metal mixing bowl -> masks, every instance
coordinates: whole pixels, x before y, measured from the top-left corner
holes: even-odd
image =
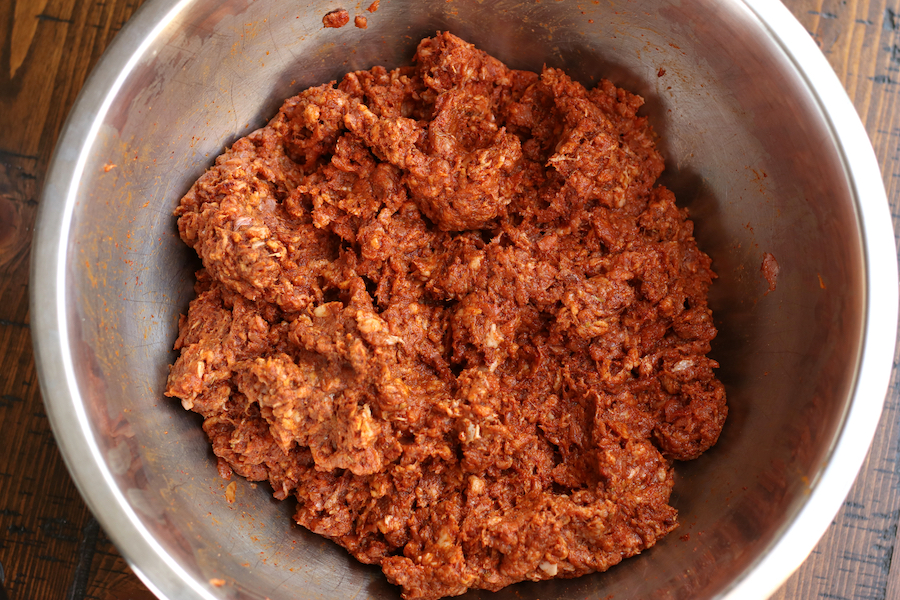
[[[44,189],[34,248],[31,315],[42,389],[60,448],[82,493],[114,542],[153,591],[167,598],[398,598],[377,569],[357,564],[344,550],[291,524],[292,503],[275,503],[267,486],[238,481],[235,503],[228,503],[199,419],[162,395],[179,315],[187,310],[198,261],[178,238],[172,212],[182,194],[227,145],[273,116],[281,100],[308,86],[338,78],[346,71],[408,62],[419,38],[449,29],[516,68],[562,67],[589,86],[603,76],[643,96],[668,164],[664,181],[693,215],[700,246],[713,257],[718,276],[711,299],[721,334],[713,346],[732,411],[718,446],[695,462],[678,465],[674,502],[684,526],[652,549],[608,572],[569,581],[520,584],[497,594],[497,598],[762,598],[772,592],[802,561],[828,526],[856,476],[879,418],[891,365],[897,313],[897,273],[892,231],[879,169],[864,130],[836,77],[808,35],[780,3],[766,0],[527,0],[382,0],[376,13],[365,13],[368,2],[344,7],[368,18],[368,28],[323,29],[321,20],[337,0],[303,2],[276,0],[149,0],[123,29],[86,84],[62,135]],[[759,273],[764,253],[772,253],[781,269],[774,292]]]

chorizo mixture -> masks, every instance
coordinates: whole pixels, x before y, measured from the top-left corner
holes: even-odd
[[[352,72],[337,83],[311,88],[287,100],[268,125],[236,142],[190,189],[176,210],[181,237],[203,259],[189,313],[182,317],[166,393],[201,415],[222,475],[270,482],[277,499],[296,498],[296,522],[338,543],[363,563],[378,564],[408,600],[458,595],[471,588],[496,590],[511,583],[600,572],[649,547],[676,527],[676,510],[667,503],[673,486],[673,461],[694,459],[716,442],[727,413],[724,390],[707,355],[716,332],[707,302],[712,262],[696,245],[690,221],[669,190],[655,183],[664,166],[647,119],[637,114],[643,99],[603,81],[590,91],[558,69],[520,72],[445,32],[419,43],[413,66]]]

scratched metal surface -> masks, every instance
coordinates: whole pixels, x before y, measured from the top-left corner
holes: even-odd
[[[34,206],[52,146],[66,113],[91,65],[136,5],[127,1],[18,0],[0,5],[0,57],[0,580],[12,598],[150,598],[124,564],[80,500],[59,459],[38,397],[29,345],[27,304],[25,300],[29,233],[34,216]],[[775,598],[824,598],[839,599],[900,598],[900,561],[893,561],[900,510],[900,434],[896,378],[869,460],[835,523],[801,570],[785,585]],[[844,82],[872,136],[897,219],[900,214],[900,123],[897,100],[900,84],[900,2],[819,2],[791,0],[785,2],[808,28]]]

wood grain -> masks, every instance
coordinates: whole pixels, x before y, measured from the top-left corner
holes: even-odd
[[[11,600],[44,599],[148,600],[153,597],[132,573],[81,500],[56,447],[40,400],[31,346],[27,294],[30,242],[40,189],[52,150],[67,114],[86,77],[112,38],[139,5],[141,0],[8,0],[0,3],[0,433],[0,579]],[[777,600],[812,599],[849,600],[900,599],[900,558],[894,561],[900,516],[900,389],[895,370],[890,394],[869,458],[835,522],[806,562],[773,597]],[[828,58],[848,92],[873,141],[896,222],[900,217],[900,0],[784,0]]]
[[[67,472],[54,441],[40,398],[31,347],[27,293],[30,243],[40,187],[55,142],[67,114],[88,73],[120,27],[134,11],[140,2],[57,0],[18,0],[0,3],[0,424],[0,578],[11,600],[44,599],[148,599],[153,597],[131,572],[85,506]]]

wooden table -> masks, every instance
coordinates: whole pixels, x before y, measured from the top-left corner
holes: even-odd
[[[154,597],[135,577],[83,503],[63,464],[40,398],[31,344],[28,304],[29,254],[38,197],[53,147],[69,109],[95,62],[142,0],[0,0],[0,306],[0,579],[10,600],[49,599],[149,600]],[[900,418],[895,370],[887,403],[868,459],[840,514],[805,564],[776,594],[775,599],[900,599],[900,559],[893,561],[900,522]],[[785,0],[822,49],[845,86],[874,143],[895,218],[900,210],[900,0]]]

